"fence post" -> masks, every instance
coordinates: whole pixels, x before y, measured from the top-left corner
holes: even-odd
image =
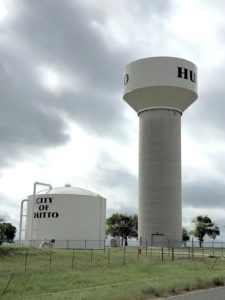
[[[224,255],[223,250],[224,252],[223,245],[223,241],[221,247],[222,245],[222,258]]]
[[[108,266],[110,263],[110,248],[108,248]]]
[[[25,256],[25,274],[27,270],[27,263],[28,255],[28,251],[27,249]]]
[[[146,240],[146,256],[147,254],[147,238]]]
[[[123,264],[125,264],[125,257],[126,247],[124,245],[123,258]]]
[[[139,262],[141,251],[141,247],[138,247],[138,262]]]
[[[74,267],[74,248],[73,248],[72,261],[72,270]]]
[[[174,247],[172,245],[172,259],[174,262]]]
[[[49,271],[51,271],[52,261],[52,250],[50,250],[49,257]]]
[[[214,242],[212,242],[213,255],[214,257]]]
[[[92,266],[93,256],[93,249],[91,249],[91,264]]]
[[[164,250],[162,246],[161,251],[162,261],[163,263],[164,257],[164,251],[162,250]]]

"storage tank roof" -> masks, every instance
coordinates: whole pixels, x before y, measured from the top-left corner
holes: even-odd
[[[35,194],[73,194],[77,195],[92,196],[100,196],[100,195],[85,189],[76,187],[72,187],[67,185],[63,187],[55,187],[51,189],[47,189],[39,191]]]

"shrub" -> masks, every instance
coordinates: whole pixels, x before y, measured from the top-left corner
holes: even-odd
[[[142,288],[142,293],[146,295],[153,295],[157,297],[159,297],[161,295],[161,291],[158,289],[152,286],[148,286],[150,287],[147,287],[143,289]]]
[[[213,280],[213,284],[216,286],[224,286],[224,282],[223,278],[219,277],[214,277]]]

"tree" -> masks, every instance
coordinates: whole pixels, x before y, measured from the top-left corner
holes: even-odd
[[[138,215],[136,214],[132,216],[133,220],[133,236],[134,238],[138,238]]]
[[[182,233],[182,241],[185,247],[186,247],[186,242],[190,240],[190,237],[187,230],[185,229],[187,228],[182,228],[183,232]]]
[[[199,215],[193,221],[194,224],[195,222],[195,227],[193,231],[194,236],[198,238],[199,242],[199,246],[202,247],[202,243],[204,240],[205,235],[207,235],[211,238],[215,239],[217,235],[220,235],[220,231],[218,225],[217,227],[213,221],[207,216],[203,216]]]
[[[0,225],[0,244],[1,244],[6,241],[12,242],[15,237],[16,231],[16,227],[11,224],[12,223],[1,222]]]
[[[106,233],[109,234],[114,237],[121,238],[122,238],[122,244],[123,246],[123,241],[125,241],[125,247],[127,244],[127,239],[133,237],[137,238],[138,234],[137,232],[138,224],[138,219],[137,215],[130,216],[125,214],[113,214],[111,217],[106,220],[107,227]]]

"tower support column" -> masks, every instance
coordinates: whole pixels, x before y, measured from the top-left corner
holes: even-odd
[[[139,237],[143,240],[147,240],[149,245],[157,246],[157,244],[169,244],[179,243],[182,239],[182,234],[181,230],[182,226],[181,199],[181,112],[175,109],[159,108],[153,109],[147,109],[139,113],[139,192],[139,222],[138,231]]]

